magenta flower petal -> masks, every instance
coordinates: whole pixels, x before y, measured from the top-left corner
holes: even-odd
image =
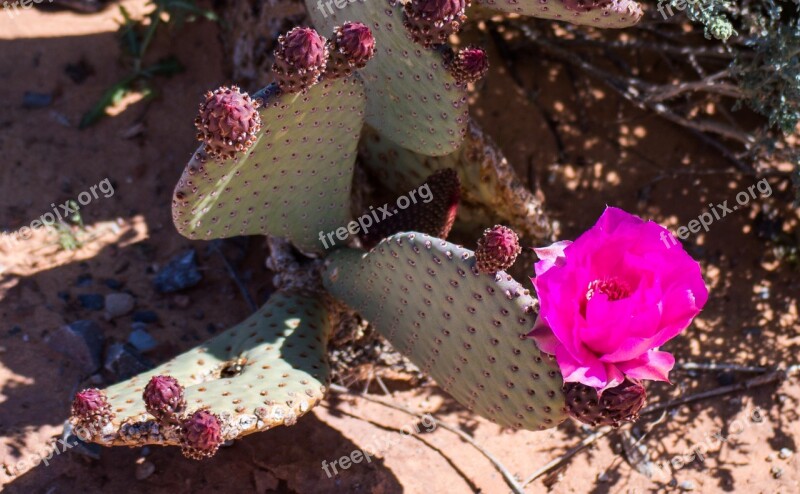
[[[623,382],[625,377],[668,381],[668,374],[674,363],[672,356],[656,349],[685,330],[707,302],[708,294],[699,265],[673,240],[666,229],[652,222],[647,222],[617,208],[608,207],[596,224],[573,242],[564,241],[535,250],[540,259],[535,266],[536,276],[532,281],[540,301],[539,318],[529,335],[543,351],[555,355],[566,382],[578,382],[602,390]]]
[[[540,260],[535,266],[535,272],[537,276],[541,275],[549,269],[559,263],[559,259],[564,260],[564,249],[572,243],[571,241],[559,241],[547,247],[541,248],[533,248]]]
[[[674,357],[670,353],[661,351],[651,350],[638,358],[626,362],[618,363],[617,367],[628,376],[637,379],[643,379],[669,382],[668,373],[673,368],[675,361]]]

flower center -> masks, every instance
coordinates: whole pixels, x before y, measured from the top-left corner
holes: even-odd
[[[586,301],[591,300],[592,297],[598,293],[606,295],[609,301],[614,301],[628,297],[631,291],[627,283],[615,277],[595,280],[589,283],[586,293]]]

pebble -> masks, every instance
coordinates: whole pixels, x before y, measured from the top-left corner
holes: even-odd
[[[93,276],[89,273],[85,273],[80,275],[79,275],[76,282],[76,286],[79,287],[86,287],[91,285],[93,280]]]
[[[106,370],[112,373],[120,380],[129,378],[148,370],[154,366],[146,359],[145,359],[134,346],[128,343],[114,343],[107,349],[104,366]]]
[[[782,459],[788,459],[793,455],[793,451],[791,449],[787,448],[782,448],[779,453],[779,457]]]
[[[131,326],[135,328],[130,334],[127,341],[139,351],[145,353],[155,348],[158,343],[146,330],[141,327],[136,327],[137,325],[146,326],[144,323],[135,323]]]
[[[81,306],[86,309],[93,310],[103,310],[105,304],[105,300],[103,296],[99,294],[82,294],[78,295],[78,299]]]
[[[76,434],[71,423],[68,420],[63,423],[63,430],[61,438],[62,444],[69,444],[73,446],[67,450],[96,460],[100,459],[102,450],[101,446],[95,443],[88,443],[81,440]],[[85,434],[84,432],[79,430],[80,434]]]
[[[783,472],[782,468],[777,466],[773,466],[770,471],[773,477],[773,478],[778,479],[782,476]]]
[[[145,480],[155,472],[155,466],[152,462],[148,461],[144,461],[137,464],[135,472],[135,478],[140,481]]]
[[[22,330],[22,328],[20,326],[16,325],[9,329],[8,331],[8,335],[11,336],[12,336],[21,332]]]
[[[202,275],[199,271],[196,261],[196,251],[190,250],[173,257],[168,264],[158,271],[154,282],[156,290],[161,293],[171,293],[195,286],[202,280]]]
[[[104,279],[104,284],[109,288],[113,290],[119,290],[123,285],[123,283],[117,280],[113,279],[106,279],[105,281]]]
[[[695,489],[695,485],[692,481],[688,480],[684,481],[679,484],[679,488],[684,491],[692,491]]]
[[[605,483],[610,481],[609,474],[608,476],[607,472],[604,471],[600,473],[597,478],[598,482]]]
[[[22,107],[28,109],[35,109],[44,108],[51,105],[53,100],[52,94],[48,93],[41,93],[30,91],[26,91],[23,96],[23,100]]]
[[[133,315],[133,322],[140,322],[149,324],[158,322],[159,319],[157,313],[153,311],[136,311]]]
[[[113,293],[105,296],[105,305],[106,313],[111,319],[125,315],[132,311],[135,305],[135,300],[130,294],[124,293]]]
[[[91,374],[100,368],[102,364],[102,355],[104,339],[102,335],[102,329],[92,320],[80,320],[59,328],[46,338],[46,342],[50,348],[69,357],[72,361],[76,362],[86,374]]]

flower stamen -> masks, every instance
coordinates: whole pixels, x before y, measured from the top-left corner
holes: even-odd
[[[609,301],[614,301],[626,298],[630,295],[631,290],[628,284],[621,280],[615,277],[610,277],[612,278],[598,279],[590,282],[587,288],[586,295],[586,300],[589,301],[592,297],[598,293],[605,294]]]

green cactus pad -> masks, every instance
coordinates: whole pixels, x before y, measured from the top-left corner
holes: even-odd
[[[287,238],[301,250],[310,253],[323,251],[318,232],[328,232],[348,223],[352,175],[358,139],[363,123],[365,104],[364,84],[355,76],[318,83],[305,93],[283,94],[273,84],[252,96],[262,101],[259,111],[263,125],[252,148],[241,156],[221,162],[207,158],[202,145],[188,164],[176,187],[173,198],[173,221],[179,232],[188,238],[205,240],[243,235],[264,234]]]
[[[176,357],[154,369],[108,388],[104,391],[115,417],[102,431],[92,437],[93,441],[106,446],[122,445],[135,446],[146,444],[179,445],[176,429],[159,427],[153,416],[146,412],[142,392],[152,376],[162,375],[174,377],[184,386],[188,415],[204,407],[221,417],[224,440],[229,440],[280,425],[291,425],[324,398],[329,376],[326,349],[330,328],[328,313],[323,303],[309,296],[278,292],[260,310],[241,323],[200,346]]]
[[[500,425],[517,429],[539,430],[555,426],[566,418],[565,401],[562,391],[562,378],[554,359],[539,350],[533,340],[527,338],[536,318],[535,301],[524,288],[502,271],[493,276],[477,273],[473,252],[437,238],[418,233],[401,233],[385,239],[368,253],[352,249],[338,251],[331,255],[323,280],[329,292],[359,312],[400,351],[431,376],[461,404]]]
[[[315,0],[305,0],[313,24],[322,32],[331,32],[335,26],[348,21],[362,22],[370,28],[375,38],[375,56],[366,67],[359,71],[366,83],[368,100],[366,121],[384,136],[404,147],[428,156],[440,156],[456,150],[462,140],[468,120],[468,105],[466,99],[466,86],[458,84],[445,67],[442,55],[415,43],[410,39],[403,24],[403,5],[385,0],[359,0],[348,3],[344,9],[334,9],[330,12]]]
[[[541,241],[548,240],[551,234],[551,223],[543,210],[542,203],[521,181],[514,170],[492,140],[473,121],[469,124],[466,138],[459,149],[445,156],[429,157],[400,147],[370,129],[365,129],[360,146],[363,162],[385,187],[399,194],[410,190],[432,173],[449,168],[457,170],[462,186],[462,196],[455,230],[480,230],[498,223],[507,224],[523,236]]]
[[[603,28],[624,28],[632,26],[639,22],[643,15],[641,5],[633,0],[613,0],[603,6],[595,6],[596,2],[592,0],[569,0],[565,2],[561,0],[476,0],[476,4],[487,9],[546,19],[566,21],[574,24],[592,26]],[[572,9],[566,8],[567,4],[572,4]]]

